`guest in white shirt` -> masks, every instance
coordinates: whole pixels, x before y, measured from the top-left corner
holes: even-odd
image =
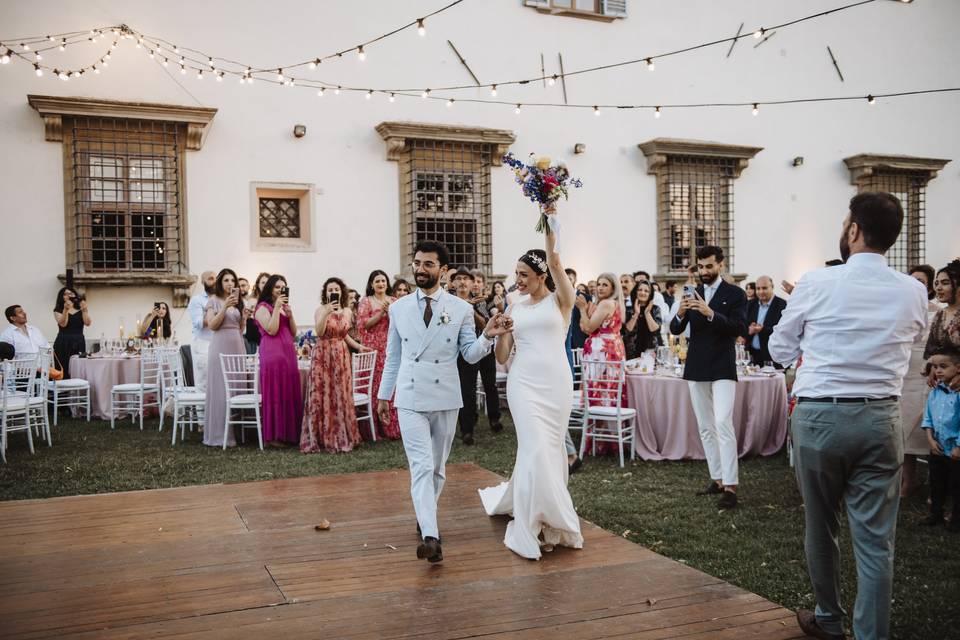
[[[843,638],[843,609],[840,602],[839,531],[841,503],[845,504],[858,572],[858,591],[852,618],[855,638],[889,639],[895,538],[903,447],[899,399],[915,336],[927,325],[927,297],[925,288],[916,280],[889,267],[885,255],[902,230],[903,212],[900,202],[891,194],[866,192],[852,198],[839,245],[846,264],[807,272],[797,284],[768,345],[773,360],[786,364],[803,357],[792,392],[799,398],[791,419],[797,476],[805,507],[805,550],[816,603],[815,611],[797,610],[801,630],[812,636]]]
[[[38,328],[27,323],[27,315],[24,309],[19,305],[11,305],[5,309],[5,314],[10,326],[0,334],[0,341],[10,343],[14,348],[16,357],[31,354],[36,354],[42,349],[50,348],[49,343]]]
[[[207,368],[209,345],[214,334],[208,326],[205,311],[208,300],[214,289],[216,281],[216,274],[211,271],[203,271],[200,280],[201,290],[189,299],[188,310],[191,320],[192,332],[191,355],[194,379],[194,385],[200,390],[206,390]]]

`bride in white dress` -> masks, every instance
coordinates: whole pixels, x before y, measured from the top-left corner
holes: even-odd
[[[504,364],[515,344],[516,352],[507,380],[507,394],[518,442],[516,462],[510,481],[479,491],[487,515],[510,514],[515,518],[507,525],[504,544],[521,557],[539,559],[542,551],[550,551],[556,544],[580,549],[583,544],[580,523],[567,488],[568,464],[564,441],[571,408],[572,376],[565,352],[565,336],[576,294],[555,251],[555,237],[548,227],[545,250],[532,250],[521,256],[516,268],[517,290],[524,296],[506,311],[513,324],[513,333],[500,336],[496,348],[497,360]]]

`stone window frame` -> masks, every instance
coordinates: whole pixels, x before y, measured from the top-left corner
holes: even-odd
[[[201,150],[216,112],[215,108],[107,100],[94,98],[51,96],[29,94],[26,101],[43,118],[46,141],[63,143],[64,223],[67,230],[75,228],[76,209],[72,186],[74,182],[71,141],[64,134],[63,120],[74,116],[118,120],[161,121],[182,126],[184,143],[179,152],[180,173],[178,183],[181,263],[187,273],[155,272],[84,272],[78,269],[76,239],[67,232],[65,246],[65,265],[75,270],[74,285],[82,291],[88,286],[171,286],[174,307],[185,307],[189,300],[190,288],[197,277],[188,273],[188,219],[186,193],[186,150]],[[67,280],[63,272],[57,276],[62,283]]]
[[[536,9],[538,12],[553,15],[588,19],[597,21],[610,22],[627,17],[627,0],[593,0],[594,10],[575,8],[577,0],[570,0],[572,7],[558,6],[555,0],[523,0],[524,6]]]
[[[400,260],[397,275],[410,278],[409,256],[411,249],[406,230],[413,226],[413,213],[407,206],[412,200],[408,178],[413,172],[410,152],[413,140],[424,140],[442,142],[486,144],[491,145],[490,164],[486,171],[502,165],[502,157],[517,138],[512,131],[480,127],[410,122],[384,121],[374,128],[386,143],[387,160],[398,162],[398,222],[399,228],[398,239]],[[487,224],[491,237],[485,240],[493,246],[492,224]],[[493,265],[476,265],[489,270]],[[483,213],[492,218],[492,210]]]
[[[858,193],[880,189],[887,190],[892,182],[901,182],[907,195],[907,202],[903,203],[905,216],[901,238],[905,238],[905,256],[888,255],[892,267],[905,271],[915,265],[925,263],[925,251],[926,187],[951,160],[901,155],[862,153],[842,159],[850,174],[851,184],[857,187]]]
[[[316,250],[315,226],[314,222],[316,207],[316,186],[312,183],[272,182],[250,182],[250,227],[251,251],[312,252]],[[260,236],[260,212],[259,201],[261,197],[299,199],[300,226],[301,234],[300,238],[269,238]]]
[[[668,187],[667,174],[671,157],[700,158],[710,162],[725,161],[732,161],[732,172],[729,178],[732,187],[732,181],[737,179],[747,167],[751,159],[764,148],[707,141],[661,138],[655,138],[637,145],[647,159],[647,173],[656,176],[657,182],[656,202],[658,238],[657,247],[658,258],[655,279],[659,280],[674,279],[685,280],[687,273],[670,268],[670,258],[669,233],[665,233],[663,227],[670,219],[669,212],[664,210],[668,202],[668,194],[663,191]],[[720,212],[727,216],[723,223],[729,230],[729,246],[724,246],[727,271],[735,280],[742,280],[746,275],[734,273],[734,220],[733,201],[731,196],[729,211]]]

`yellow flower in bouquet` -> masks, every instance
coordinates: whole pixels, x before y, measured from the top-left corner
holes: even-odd
[[[551,157],[544,156],[537,159],[536,163],[536,167],[542,171],[549,169],[551,165]]]

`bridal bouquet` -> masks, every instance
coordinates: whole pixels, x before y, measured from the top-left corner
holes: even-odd
[[[566,166],[562,161],[553,166],[549,157],[536,157],[532,153],[526,162],[519,160],[510,152],[503,156],[503,162],[513,169],[517,183],[521,185],[523,195],[533,202],[538,203],[540,210],[540,218],[536,227],[536,232],[545,232],[547,225],[554,226],[544,211],[552,206],[561,198],[568,199],[568,186],[578,188],[582,186],[580,179],[572,179]]]

